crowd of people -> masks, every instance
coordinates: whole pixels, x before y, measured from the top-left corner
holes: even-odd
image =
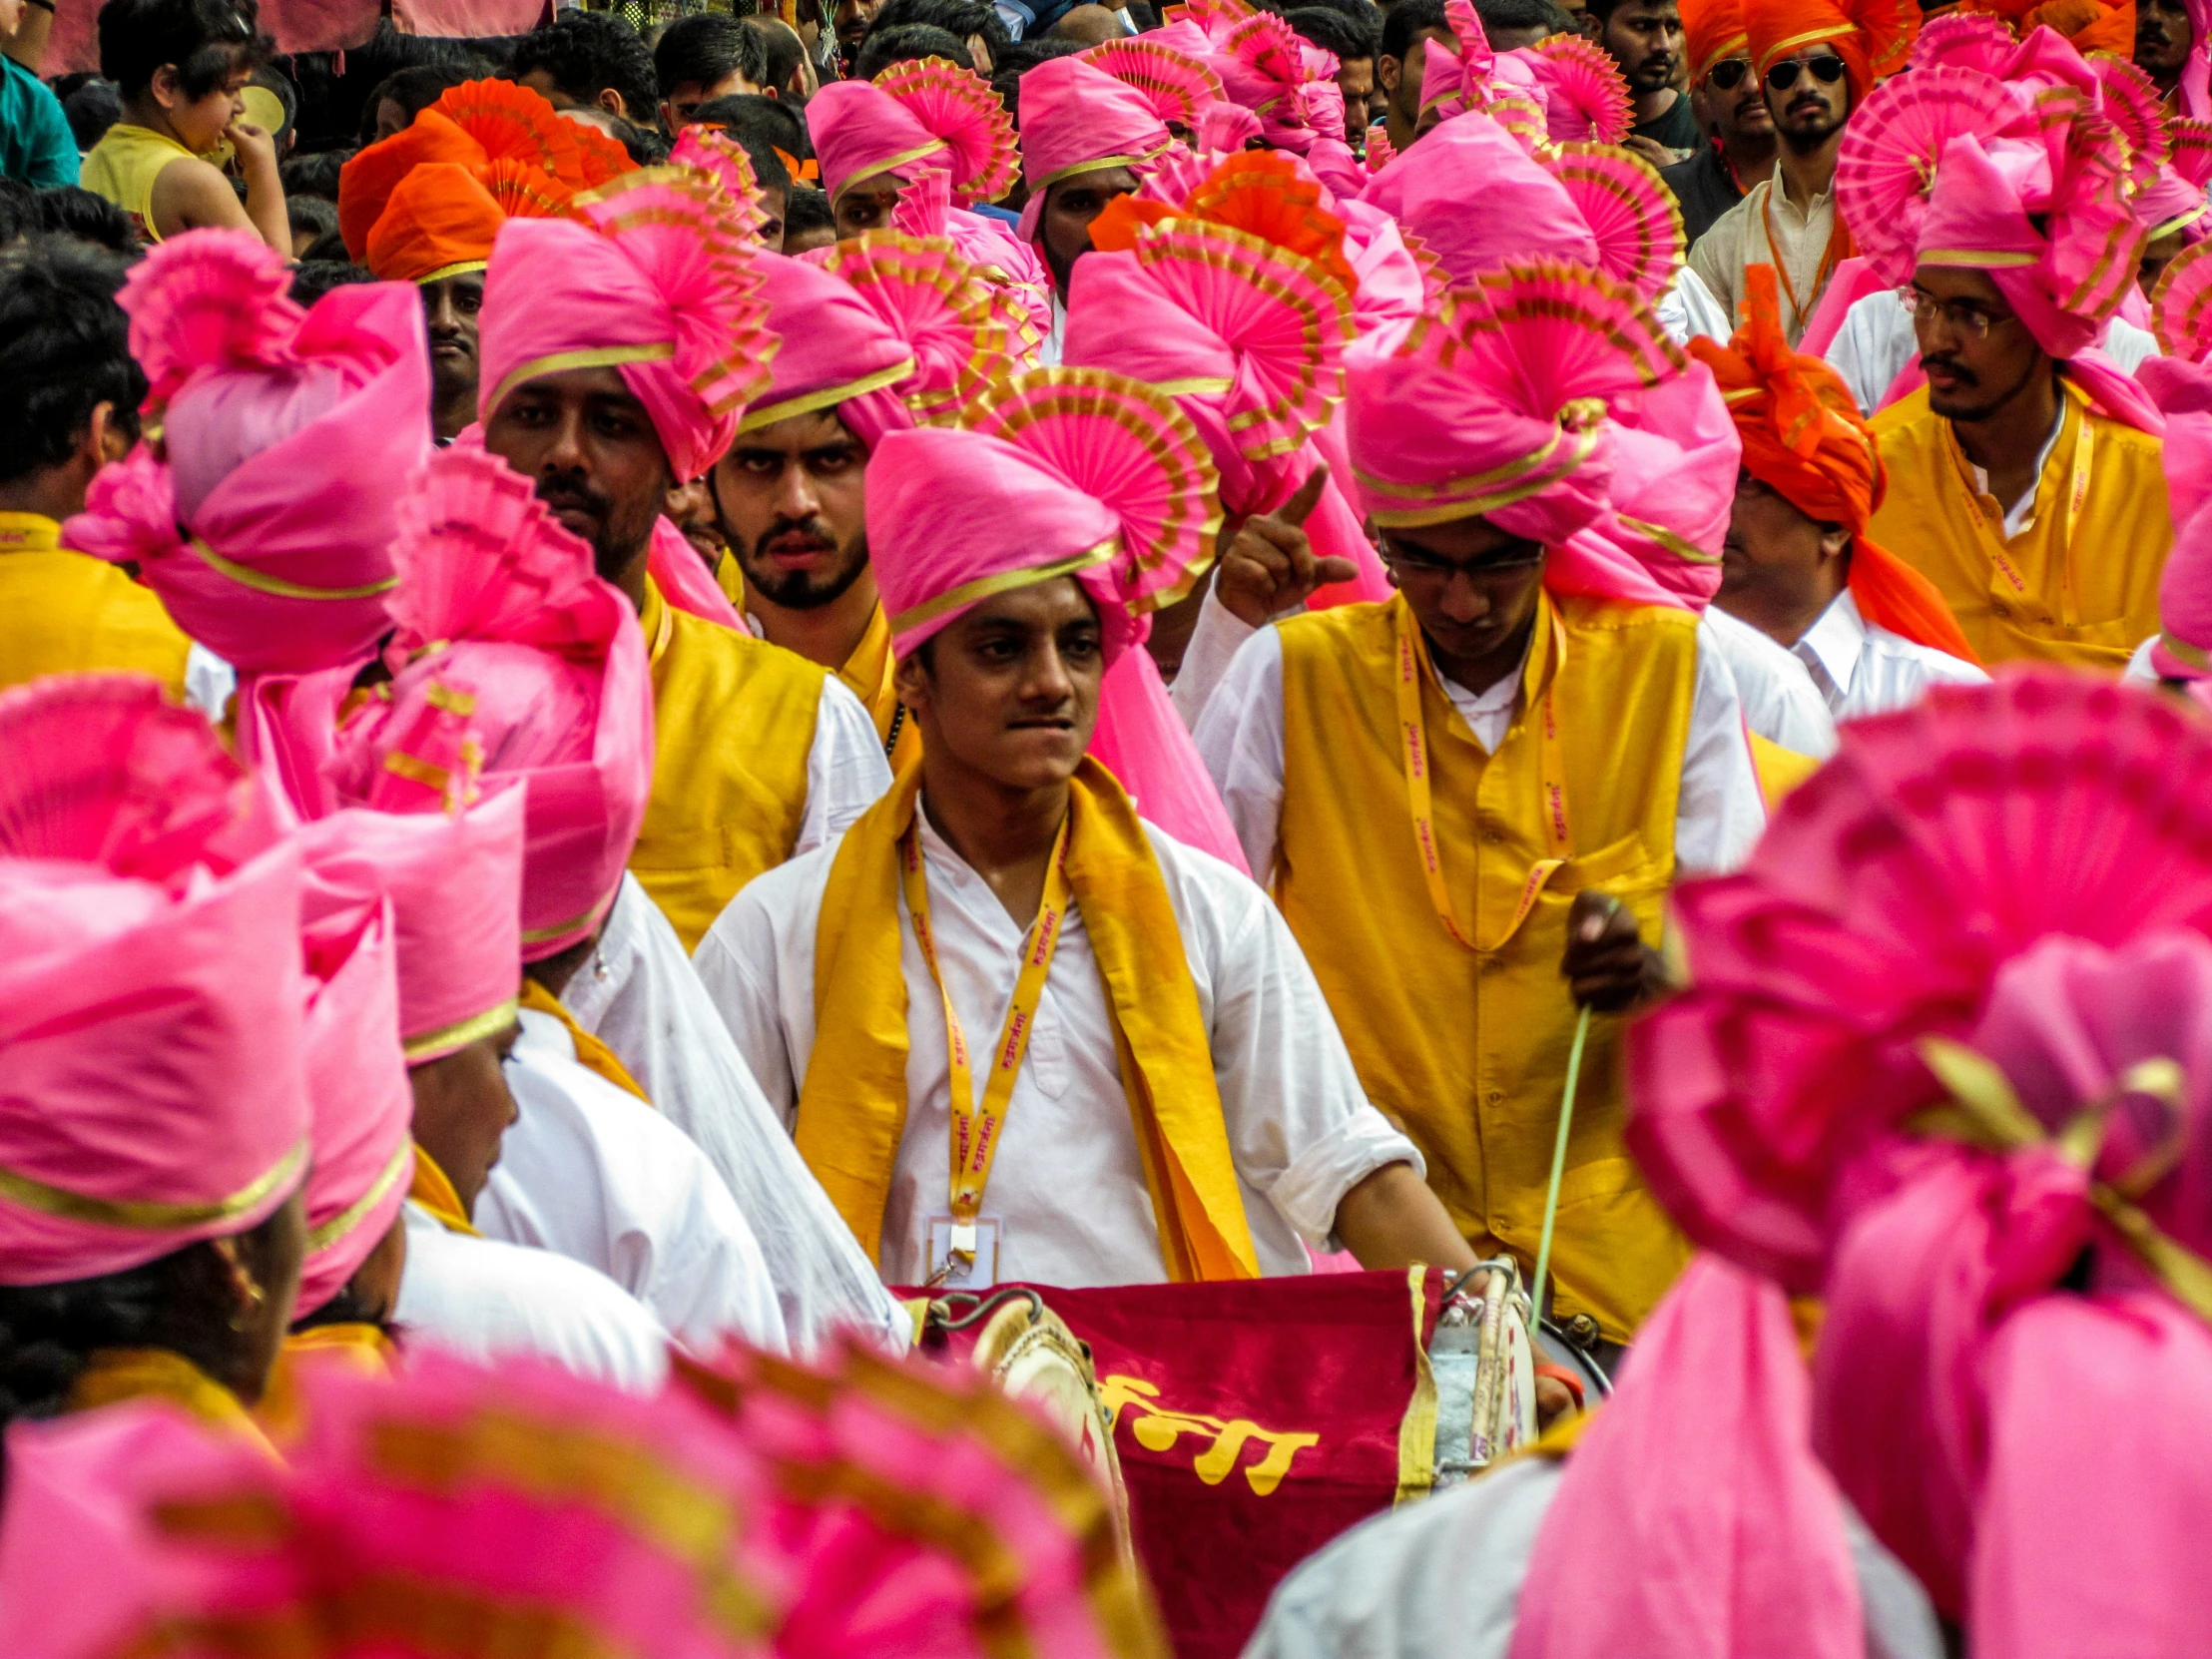
[[[1166,1653],[1100,1414],[1071,1442],[978,1373],[912,1354],[951,1292],[1239,1283],[1345,1271],[1423,1272],[1524,1323],[1500,1411],[1523,1422],[1479,1478],[1354,1527],[1281,1582],[1248,1654],[1701,1659],[2201,1654],[2212,1597],[2187,1543],[2212,1510],[2212,13],[2192,0],[1587,0],[850,1],[658,24],[564,11],[522,34],[293,52],[272,0],[104,0],[60,65],[51,0],[0,5],[0,1652],[12,1657]]]

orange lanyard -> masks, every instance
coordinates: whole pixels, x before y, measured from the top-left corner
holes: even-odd
[[[1025,938],[1023,963],[991,1062],[991,1071],[979,1105],[975,1097],[970,1051],[951,997],[945,988],[935,950],[917,824],[908,828],[899,842],[902,887],[918,945],[940,994],[947,1032],[950,1097],[950,1155],[951,1255],[963,1269],[973,1265],[982,1199],[998,1149],[1010,1101],[1070,901],[1070,888],[1065,867],[1068,824],[1064,821],[1056,837],[1039,911]]]
[[[1539,773],[1546,836],[1552,855],[1538,860],[1529,869],[1512,918],[1497,941],[1486,948],[1473,944],[1474,927],[1460,925],[1442,869],[1432,811],[1432,779],[1420,695],[1421,667],[1426,654],[1409,608],[1400,599],[1395,615],[1396,695],[1412,832],[1433,907],[1450,936],[1464,948],[1496,950],[1511,938],[1525,919],[1550,875],[1564,863],[1571,850],[1563,761],[1556,710],[1556,687],[1565,652],[1564,631],[1556,616],[1552,617],[1551,642],[1554,658],[1545,691],[1534,717],[1538,727]]]
[[[1770,181],[1768,194],[1761,202],[1762,224],[1774,268],[1791,307],[1792,318],[1802,327],[1808,320],[1806,309],[1798,299],[1786,261],[1776,241],[1771,211],[1773,185]],[[1811,298],[1817,303],[1838,260],[1841,240],[1845,233],[1840,213],[1832,225],[1831,237],[1815,275]]]

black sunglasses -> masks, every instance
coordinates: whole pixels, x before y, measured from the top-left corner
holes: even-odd
[[[1807,59],[1787,59],[1770,66],[1764,78],[1767,89],[1778,92],[1784,91],[1796,85],[1804,71],[1810,70],[1819,83],[1832,85],[1841,80],[1846,72],[1846,65],[1840,57],[1826,56]]]
[[[1728,59],[1717,64],[1708,72],[1707,80],[1710,85],[1723,92],[1733,91],[1746,79],[1751,67],[1746,59]]]

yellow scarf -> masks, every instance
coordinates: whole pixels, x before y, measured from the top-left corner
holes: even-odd
[[[299,1380],[302,1369],[323,1365],[340,1365],[362,1375],[380,1379],[388,1376],[395,1347],[383,1330],[371,1324],[347,1322],[313,1327],[286,1335],[254,1417],[273,1441],[288,1447],[297,1443],[306,1424]]]
[[[408,1198],[427,1212],[448,1231],[480,1238],[449,1179],[418,1141],[415,1148],[414,1172]]]
[[[611,1048],[595,1035],[583,1029],[570,1012],[542,985],[525,975],[519,999],[520,1008],[553,1015],[565,1026],[573,1042],[578,1062],[584,1067],[650,1105],[646,1092],[632,1077]]]
[[[201,1423],[257,1446],[274,1458],[276,1453],[238,1397],[180,1355],[160,1349],[103,1349],[94,1353],[72,1388],[68,1409],[73,1412],[90,1410],[136,1398],[157,1397],[175,1402]]]
[[[1132,804],[1108,772],[1086,759],[1072,783],[1066,870],[1108,992],[1121,1070],[1169,1275],[1176,1282],[1260,1277],[1214,1078],[1210,1045],[1164,881]],[[815,1056],[802,1088],[796,1135],[798,1148],[872,1259],[879,1262],[882,1219],[906,1117],[907,994],[900,949],[898,843],[914,818],[920,783],[919,763],[904,769],[893,789],[847,831],[834,858],[818,925]]]

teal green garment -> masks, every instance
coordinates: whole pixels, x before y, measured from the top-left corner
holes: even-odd
[[[23,182],[38,190],[79,184],[79,153],[59,100],[38,78],[11,58],[0,59],[0,176]]]

